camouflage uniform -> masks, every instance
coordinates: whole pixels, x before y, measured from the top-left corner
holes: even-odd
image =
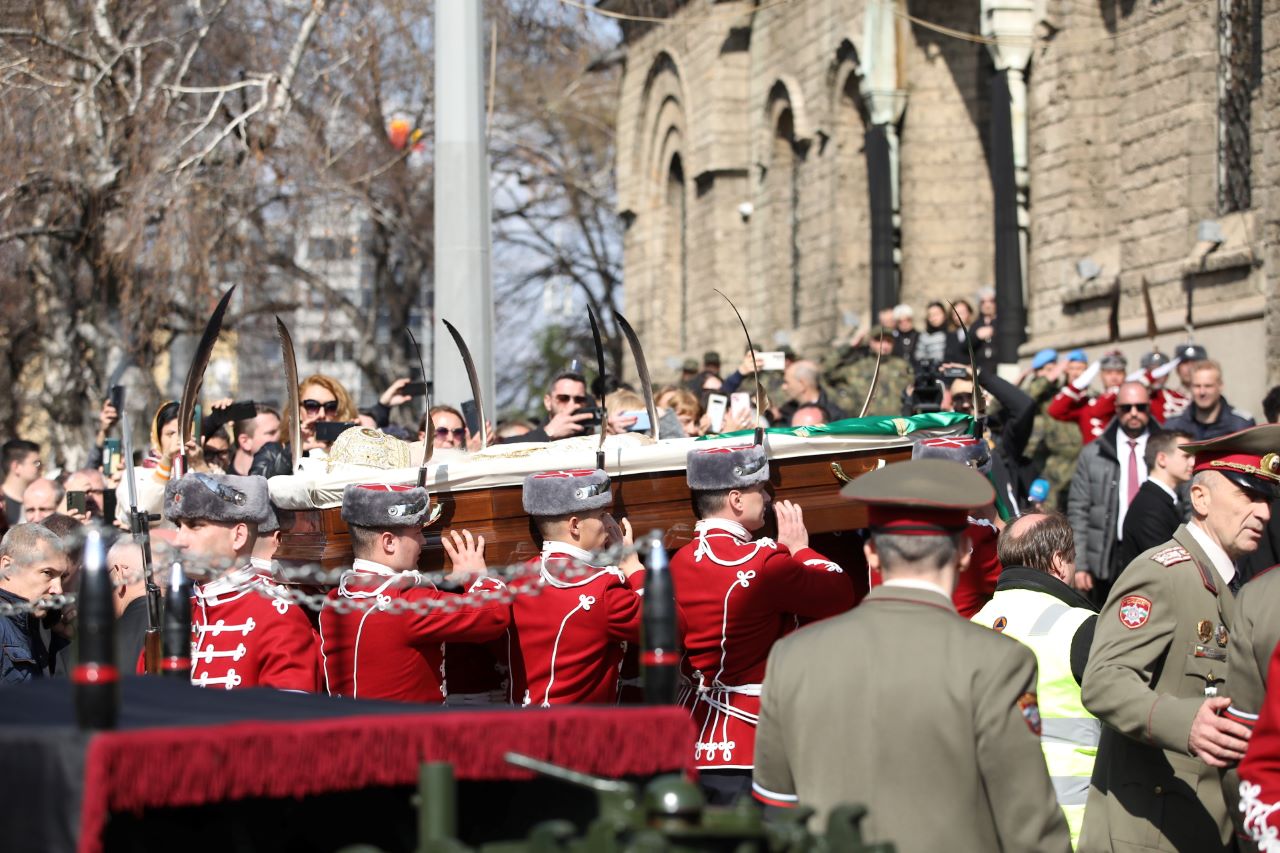
[[[1050,485],[1049,495],[1045,502],[1045,507],[1065,510],[1065,501],[1078,456],[1083,445],[1080,431],[1074,422],[1056,420],[1045,412],[1049,402],[1062,386],[1043,377],[1033,377],[1029,384],[1027,393],[1037,402],[1038,414],[1027,450],[1027,454]]]
[[[876,357],[865,350],[856,351],[846,347],[845,352],[836,356],[831,367],[824,366],[824,376],[832,401],[855,417],[861,409],[875,369]],[[881,361],[876,393],[867,411],[867,416],[898,416],[902,414],[902,393],[913,382],[913,373],[909,363],[901,357],[886,354]]]

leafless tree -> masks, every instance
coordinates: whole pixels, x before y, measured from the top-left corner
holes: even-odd
[[[0,247],[4,258],[2,290],[29,293],[29,309],[2,344],[10,394],[0,399],[0,421],[11,431],[20,424],[47,439],[55,462],[80,462],[110,365],[127,354],[146,378],[173,335],[199,326],[217,289],[235,267],[234,216],[258,191],[262,155],[276,145],[293,105],[298,74],[328,0],[293,5],[277,18],[270,3],[233,10],[230,0],[91,0],[37,0],[0,7],[0,111],[7,145],[0,173]]]

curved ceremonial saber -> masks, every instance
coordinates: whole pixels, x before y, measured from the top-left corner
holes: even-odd
[[[865,399],[858,416],[860,418],[865,417],[875,391],[882,361],[884,336],[882,327],[877,348],[876,362],[868,391]]]
[[[605,461],[604,445],[607,429],[607,413],[605,379],[605,355],[598,323],[593,309],[588,303],[587,307],[596,354],[599,380],[599,386],[598,404],[600,415],[600,439],[596,455],[598,469],[603,470]]]
[[[193,421],[197,398],[203,382],[204,374],[221,329],[222,322],[230,300],[236,289],[236,285],[232,285],[219,301],[206,326],[195,353],[186,378],[179,406],[178,414],[181,445],[179,453],[184,471],[187,448],[187,443],[193,439]],[[173,472],[180,476],[180,471]]]
[[[458,330],[448,321],[442,318],[442,322],[452,337],[464,363],[475,404],[479,413],[480,423],[481,451],[487,448],[487,430],[485,424],[485,413],[483,397],[478,375],[474,362],[468,347]]]
[[[959,314],[954,304],[948,300],[946,303],[960,328],[965,329],[965,339],[969,357],[972,381],[974,386],[973,395],[974,399],[975,437],[982,440],[985,429],[986,415],[985,399],[981,388],[978,383],[978,373],[975,352],[972,341],[972,337]]]
[[[627,320],[615,309],[613,313],[616,323],[623,333],[627,340],[631,350],[641,384],[647,412],[650,420],[650,437],[656,441],[659,437],[658,418],[652,383],[646,360],[639,338]]]
[[[758,370],[755,370],[754,375],[756,387],[756,422],[754,442],[757,446],[763,444],[764,430],[761,421],[763,409],[763,389]],[[738,309],[731,299],[721,291],[713,288],[732,308],[740,323],[747,341],[749,351],[754,359],[756,352],[746,325]]]
[[[290,429],[289,439],[293,472],[297,472],[302,452],[301,442],[299,384],[296,355],[291,335],[283,321],[276,315],[277,332],[280,339],[287,384],[287,400]]]
[[[406,326],[405,330],[413,346],[418,359],[423,382],[427,385],[426,402],[427,409],[423,459],[418,475],[417,486],[425,488],[429,462],[432,456],[434,448],[434,421],[430,413],[432,405],[430,389],[421,350],[411,329]]]

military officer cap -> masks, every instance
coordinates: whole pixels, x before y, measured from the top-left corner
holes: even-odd
[[[970,436],[957,436],[953,437],[925,438],[918,441],[912,446],[912,459],[941,459],[950,460],[976,469],[985,474],[990,469],[991,461],[989,449],[986,442]]]
[[[420,527],[428,522],[430,507],[429,492],[423,487],[374,483],[347,485],[344,489],[341,516],[348,525],[377,529],[404,527]]]
[[[1253,427],[1213,439],[1181,444],[1181,448],[1195,455],[1194,472],[1217,471],[1242,488],[1273,498],[1280,498],[1280,425],[1268,424]]]
[[[532,473],[523,480],[522,502],[525,512],[534,517],[557,517],[571,515],[608,507],[613,503],[609,476],[601,469],[575,469]]]
[[[164,498],[164,517],[171,522],[199,519],[214,522],[262,524],[271,509],[266,478],[259,476],[241,476],[190,472],[179,479],[171,480],[166,484]]]
[[[686,474],[688,486],[694,491],[719,491],[735,489],[744,489],[769,480],[769,466],[764,447],[759,444],[729,447],[713,447],[691,450],[687,456]]]
[[[874,532],[898,535],[941,535],[961,532],[967,528],[969,511],[991,504],[995,497],[994,489],[988,480],[976,471],[943,459],[919,459],[888,465],[858,477],[842,489],[841,495],[868,505],[869,528]]]
[[[1113,350],[1104,354],[1100,361],[1100,368],[1103,370],[1123,370],[1127,369],[1127,360],[1123,354],[1117,350]]]

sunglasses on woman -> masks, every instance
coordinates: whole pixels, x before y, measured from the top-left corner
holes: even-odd
[[[328,401],[323,403],[313,399],[306,399],[301,401],[302,408],[309,414],[315,414],[319,412],[323,409],[325,413],[332,415],[337,413],[340,404],[335,400]]]
[[[464,440],[466,433],[465,427],[461,428],[452,429],[444,427],[437,427],[435,431],[436,438],[443,440],[449,438],[451,434],[455,439]]]

